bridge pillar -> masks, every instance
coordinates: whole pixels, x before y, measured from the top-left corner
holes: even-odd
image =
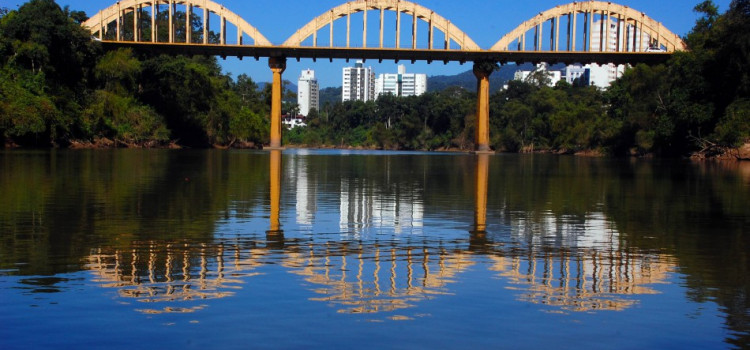
[[[269,57],[269,66],[273,74],[272,92],[271,113],[270,149],[281,149],[281,135],[282,127],[281,118],[282,96],[282,74],[286,67],[286,58],[282,57]]]
[[[477,79],[477,91],[478,95],[477,106],[475,134],[475,151],[479,153],[491,152],[489,141],[489,96],[490,90],[489,81],[489,77],[496,67],[496,63],[489,61],[478,61],[474,63],[473,72]]]

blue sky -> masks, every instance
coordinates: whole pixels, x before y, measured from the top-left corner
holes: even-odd
[[[543,11],[573,1],[567,0],[534,0],[530,1],[508,0],[416,0],[415,2],[446,18],[466,33],[482,48],[488,48],[524,21]],[[254,26],[274,44],[281,44],[298,29],[319,15],[334,7],[347,2],[342,0],[216,0]],[[644,13],[658,21],[678,35],[685,35],[692,27],[697,17],[692,8],[702,0],[618,0],[613,2],[628,6]],[[327,60],[304,60],[300,62],[290,59],[283,79],[296,81],[301,71],[307,68],[314,69],[322,87],[341,86],[341,69],[354,63],[336,59],[332,63]],[[259,82],[270,81],[271,77],[266,58],[261,60],[228,58],[221,62],[225,70],[235,76],[244,73]],[[452,75],[471,69],[470,64],[461,65],[455,62],[445,65],[441,62],[432,64],[403,62],[408,72],[432,75]],[[69,5],[71,9],[84,11],[90,15],[115,3],[115,0],[56,0],[62,6]],[[374,61],[367,61],[366,65],[373,67],[377,73],[396,72],[396,64],[392,61],[384,61],[381,65]],[[16,0],[0,0],[0,6],[14,8],[24,1]],[[726,11],[731,0],[714,0],[722,12]],[[360,34],[354,31],[354,19],[351,24],[353,29],[352,38]],[[346,25],[337,23],[333,27],[342,28]],[[322,36],[327,37],[327,30],[324,28]]]

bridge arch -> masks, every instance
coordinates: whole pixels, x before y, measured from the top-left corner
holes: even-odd
[[[401,25],[401,14],[406,14],[412,16],[412,36],[411,49],[417,49],[417,26],[418,20],[428,23],[429,50],[436,48],[433,36],[434,28],[442,31],[445,35],[444,50],[450,49],[452,40],[465,51],[480,51],[480,47],[467,35],[448,20],[429,9],[415,3],[403,0],[357,0],[340,5],[322,14],[308,23],[297,31],[283,43],[283,46],[294,47],[300,47],[304,41],[313,36],[313,46],[317,48],[317,33],[328,25],[329,29],[330,47],[333,47],[333,22],[346,16],[347,22],[347,47],[350,46],[351,23],[350,15],[363,12],[363,48],[367,48],[367,11],[372,10],[379,10],[380,34],[379,47],[383,49],[384,21],[384,11],[391,11],[396,12],[396,49],[400,49]]]
[[[151,28],[157,28],[154,14],[159,12],[159,5],[169,5],[169,29],[169,43],[175,43],[175,28],[177,24],[174,17],[178,5],[182,5],[186,10],[186,18],[191,18],[194,8],[199,8],[203,10],[203,44],[208,44],[209,19],[211,12],[220,18],[220,44],[225,45],[227,41],[226,28],[227,21],[237,27],[237,44],[241,46],[244,33],[251,38],[256,46],[273,46],[270,42],[254,27],[239,16],[225,7],[210,0],[121,0],[109,7],[100,11],[82,24],[100,39],[104,38],[110,24],[116,23],[116,41],[122,41],[121,27],[127,25],[133,25],[133,41],[150,41],[148,40],[138,40],[140,36],[134,33],[139,32],[138,24],[145,8],[151,6]],[[125,14],[133,14],[133,23],[124,23]],[[186,30],[186,42],[192,43],[191,30]],[[156,32],[152,29],[151,42],[157,42]],[[183,25],[190,26],[190,21],[184,21]]]
[[[628,7],[609,2],[591,0],[560,5],[552,9],[540,13],[533,18],[526,21],[500,39],[489,51],[508,51],[514,46],[520,51],[526,51],[526,36],[528,31],[533,31],[532,36],[534,51],[542,51],[545,46],[551,51],[576,51],[576,40],[581,34],[578,30],[578,17],[583,14],[583,51],[620,52],[643,52],[652,50],[672,52],[686,49],[681,38],[644,13]],[[565,41],[560,45],[560,31],[562,23],[566,24]],[[598,38],[592,35],[596,19],[599,25]],[[549,35],[543,31],[545,23],[549,23]],[[549,40],[545,45],[545,37]]]

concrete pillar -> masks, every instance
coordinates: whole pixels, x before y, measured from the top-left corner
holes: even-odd
[[[286,58],[282,57],[269,57],[269,66],[273,74],[272,93],[271,118],[270,149],[281,149],[281,115],[282,93],[282,74],[286,67]]]
[[[489,82],[489,77],[495,68],[495,63],[490,61],[478,61],[474,63],[473,72],[477,79],[477,90],[478,94],[476,120],[475,137],[475,150],[480,153],[491,152],[489,141],[489,93],[490,89]]]

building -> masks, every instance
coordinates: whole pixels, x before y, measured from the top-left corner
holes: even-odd
[[[626,22],[610,20],[606,21],[599,20],[593,22],[591,33],[591,45],[590,50],[594,52],[602,51],[611,52],[625,51],[626,52],[644,52],[649,51],[651,38],[648,34],[643,33],[634,26]],[[621,77],[624,73],[627,67],[626,65],[617,65],[609,63],[604,65],[590,64],[585,66],[588,72],[584,75],[586,85],[596,86],[601,89],[605,89],[609,87],[611,83]]]
[[[380,74],[375,83],[375,91],[376,97],[386,94],[402,97],[409,96],[418,96],[424,94],[427,89],[427,78],[426,74],[406,73],[406,69],[404,65],[398,65],[398,74]]]
[[[542,77],[546,78],[546,85],[552,87],[556,85],[562,78],[562,72],[554,70],[549,70],[547,63],[539,63],[533,71],[529,71],[521,70],[515,72],[514,76],[514,80],[521,81],[534,84],[540,82],[532,81],[534,79],[538,79]]]
[[[313,70],[308,69],[301,72],[298,82],[297,100],[299,108],[299,113],[304,116],[307,117],[311,109],[319,110],[319,86]]]
[[[580,65],[570,65],[566,67],[564,76],[563,78],[567,83],[572,85],[575,84],[577,79],[581,82],[586,72],[586,68]],[[584,85],[588,85],[587,83]]]
[[[347,67],[343,68],[342,97],[342,101],[370,101],[375,99],[375,77],[373,69],[370,67],[364,67],[362,61],[357,61],[354,67]]]

